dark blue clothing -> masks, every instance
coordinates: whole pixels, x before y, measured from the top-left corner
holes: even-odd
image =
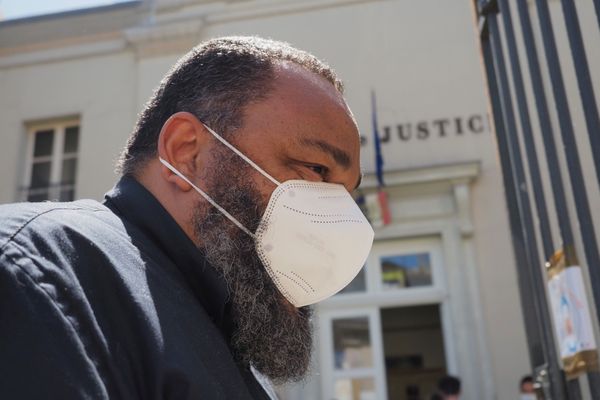
[[[107,196],[104,204],[89,200],[66,203],[25,203],[0,206],[0,399],[267,399],[266,394],[247,367],[237,365],[227,344],[231,326],[226,285],[170,215],[146,189],[132,178],[123,178]]]

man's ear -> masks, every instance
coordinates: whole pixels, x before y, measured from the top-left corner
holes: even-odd
[[[192,114],[188,112],[177,112],[169,117],[167,121],[163,124],[157,143],[158,156],[168,162],[190,180],[197,175],[199,170],[203,169],[206,157],[201,156],[208,154],[209,138],[210,134],[199,120]],[[161,164],[161,176],[170,183],[174,184],[181,190],[186,192],[192,189],[190,185],[165,166]]]

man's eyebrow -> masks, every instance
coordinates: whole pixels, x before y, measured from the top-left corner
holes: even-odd
[[[302,145],[310,146],[318,148],[322,151],[330,154],[337,163],[346,169],[350,167],[351,162],[350,157],[346,152],[322,140],[309,138],[304,138],[300,140]]]
[[[301,138],[301,144],[305,145],[319,148],[320,150],[330,154],[336,162],[346,169],[350,167],[351,162],[350,157],[346,152],[322,140],[309,138]],[[363,175],[361,171],[358,180],[353,190],[357,189],[361,185]]]

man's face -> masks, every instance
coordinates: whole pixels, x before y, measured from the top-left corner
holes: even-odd
[[[243,153],[280,182],[292,179],[341,183],[351,192],[360,181],[359,160],[360,142],[355,122],[343,99],[332,85],[321,78],[295,66],[284,66],[279,69],[274,89],[265,100],[249,105],[245,111],[244,126],[228,138]],[[193,224],[202,249],[210,263],[223,274],[230,290],[234,325],[231,343],[235,355],[242,363],[251,363],[257,369],[277,382],[301,379],[306,373],[310,360],[312,339],[310,318],[311,310],[307,307],[295,308],[278,291],[258,258],[253,240],[203,201],[199,200]],[[255,231],[275,186],[225,146],[214,140],[214,147],[210,150],[211,162],[201,178],[210,196],[251,231]]]
[[[527,382],[529,381],[525,382],[521,385],[521,393],[530,394],[536,393],[535,392],[533,382]]]
[[[293,64],[286,64],[278,68],[275,87],[266,100],[249,105],[244,111],[244,126],[231,135],[236,147],[263,169],[280,182],[293,179],[330,182],[344,185],[349,192],[358,186],[360,179],[360,141],[357,127],[354,119],[341,94],[326,80]],[[250,174],[247,178],[253,180],[264,202],[267,202],[275,186],[253,169],[249,169]]]

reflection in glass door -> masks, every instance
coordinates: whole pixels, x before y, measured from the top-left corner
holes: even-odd
[[[370,336],[368,316],[363,317],[343,318],[333,320],[333,330],[335,361],[335,370],[347,370],[359,368],[369,368],[373,366],[373,355]]]
[[[323,378],[327,381],[323,398],[339,400],[378,400],[386,397],[385,380],[385,373],[381,335],[379,329],[380,323],[378,310],[374,308],[364,309],[340,310],[330,314],[322,315],[322,325],[325,340],[322,344],[327,349],[324,353],[324,362],[328,367],[323,370]]]

